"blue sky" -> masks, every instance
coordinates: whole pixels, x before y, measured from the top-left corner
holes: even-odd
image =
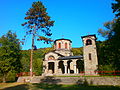
[[[81,36],[87,35],[90,34],[96,34],[98,38],[98,40],[103,40],[103,38],[99,36],[98,35],[97,30],[98,32],[98,29],[103,27],[103,23],[107,21],[111,21],[114,17],[114,14],[112,13],[111,4],[114,1],[112,0],[41,0],[47,9],[48,15],[52,17],[50,18],[55,21],[54,26],[50,29],[52,29],[52,33],[53,35],[51,37],[53,40],[65,37],[64,38],[72,40],[72,47],[82,47],[83,45],[81,38]],[[25,34],[25,29],[20,25],[26,21],[24,20],[25,14],[31,6],[34,1],[39,1],[37,0],[2,0],[0,3],[0,12],[1,10],[0,17],[0,37],[4,34],[6,34],[8,30],[11,30],[16,33],[19,39],[22,39]],[[22,47],[23,50],[27,49],[26,50],[31,48],[31,36],[28,36],[26,39],[25,43]],[[35,44],[36,44],[37,48],[44,48],[49,47],[52,45],[47,45],[37,41]]]

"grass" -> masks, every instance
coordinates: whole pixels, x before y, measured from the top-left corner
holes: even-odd
[[[25,83],[27,84],[22,83],[24,84],[20,83],[0,83],[0,89],[5,90],[107,90],[105,89],[110,90],[120,90],[120,86],[91,86],[77,85],[65,85],[51,84],[47,84],[41,83],[37,84]]]
[[[21,85],[21,83],[0,83],[0,90],[1,90],[1,88],[13,87],[19,85]]]

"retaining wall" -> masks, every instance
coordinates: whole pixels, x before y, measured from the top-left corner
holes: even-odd
[[[86,84],[101,85],[120,85],[120,77],[47,77],[33,76],[35,77],[30,78],[32,77],[19,77],[17,82],[23,82],[38,83],[43,83],[58,84]]]

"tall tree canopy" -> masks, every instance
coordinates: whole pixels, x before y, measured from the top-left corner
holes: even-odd
[[[113,66],[109,66],[113,68],[117,71],[120,70],[120,53],[119,55],[120,51],[120,41],[119,43],[120,35],[120,0],[115,0],[114,4],[113,2],[112,5],[113,13],[115,13],[115,19],[111,21],[105,23],[104,25],[105,29],[99,29],[98,32],[99,34],[106,38],[106,41],[105,41],[100,44],[101,46],[100,50],[101,49],[102,49],[100,53],[102,56],[99,58],[101,58],[100,61],[101,59],[100,63],[105,63]],[[106,61],[108,62],[103,62]]]
[[[21,48],[19,42],[19,38],[18,40],[16,34],[11,32],[12,31],[8,31],[8,32],[7,34],[2,36],[0,39],[0,45],[1,43],[0,50],[0,74],[3,78],[4,83],[5,81],[5,77],[6,79],[9,74],[9,73],[13,72],[11,73],[16,73],[20,72],[21,65],[20,60],[21,54],[20,52]]]
[[[120,0],[115,0],[115,3],[112,3],[113,14],[114,12],[118,18],[119,16],[120,18]]]
[[[41,40],[42,42],[42,40],[46,42],[47,44],[51,42],[52,41],[49,37],[48,39],[47,36],[51,36],[52,34],[50,28],[52,25],[53,27],[54,21],[51,21],[50,16],[47,15],[49,14],[45,11],[47,10],[43,4],[41,3],[43,2],[38,1],[37,2],[33,2],[32,7],[27,11],[26,16],[24,19],[27,20],[26,22],[21,25],[25,27],[26,27],[27,31],[26,30],[26,34],[32,34],[32,47],[31,51],[30,66],[30,76],[32,76],[32,69],[33,49],[36,49],[33,47],[37,47],[34,45],[34,40],[36,36],[39,38],[36,40]],[[42,32],[41,34],[40,32],[41,32]],[[39,32],[40,34],[39,36]],[[26,37],[25,35],[24,37]],[[24,38],[23,40],[25,40]]]
[[[23,19],[28,20],[26,22],[21,25],[25,27],[26,27],[27,31],[26,32],[27,36],[29,34],[34,34],[32,35],[40,37],[36,40],[43,40],[47,42],[47,44],[50,40],[51,42],[51,40],[41,35],[45,34],[43,35],[47,36],[51,36],[53,34],[49,32],[51,32],[50,27],[53,26],[54,22],[55,21],[51,21],[50,16],[47,15],[49,14],[45,11],[47,10],[43,4],[41,3],[43,2],[37,1],[37,2],[33,2],[32,6],[26,13],[26,17]],[[39,34],[39,30],[40,31],[42,32],[40,36]]]

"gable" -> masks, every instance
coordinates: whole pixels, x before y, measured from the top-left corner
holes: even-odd
[[[45,60],[56,60],[60,57],[57,53],[53,52],[48,52],[50,53],[45,54]]]

